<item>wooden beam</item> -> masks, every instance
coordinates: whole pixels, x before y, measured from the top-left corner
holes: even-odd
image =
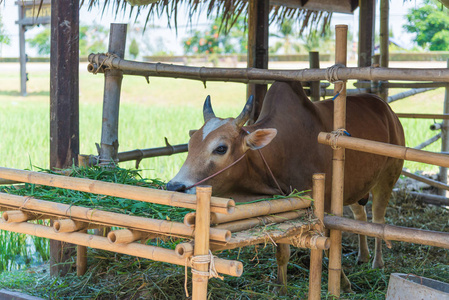
[[[360,1],[359,18],[359,33],[358,56],[358,67],[366,67],[371,66],[371,56],[373,55],[374,43],[375,21],[375,0],[364,0]]]
[[[269,0],[250,0],[249,3],[248,54],[248,59],[247,64],[248,68],[268,69],[268,29],[269,27],[268,20],[270,8],[269,4]],[[264,98],[267,91],[267,84],[248,84],[247,93],[247,99],[250,95],[254,95],[255,99],[251,117],[249,123],[254,123],[257,119],[260,113]]]
[[[77,164],[77,158],[79,151],[79,0],[51,0],[51,45],[50,68],[50,169],[60,169],[70,167],[73,163]],[[74,254],[74,245],[60,241],[50,240],[50,275],[66,275],[71,268],[71,264],[66,263]]]

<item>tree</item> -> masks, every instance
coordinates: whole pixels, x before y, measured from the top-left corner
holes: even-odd
[[[445,8],[436,0],[424,0],[423,6],[417,9],[415,8],[410,9],[408,14],[406,15],[407,23],[403,27],[407,32],[416,34],[415,42],[420,46],[431,51],[442,51],[449,50],[449,11]]]
[[[286,19],[280,26],[278,33],[272,33],[269,35],[281,39],[278,41],[269,49],[271,53],[277,53],[282,48],[284,54],[288,54],[300,52],[300,43],[293,41],[297,38],[295,36],[294,19]]]
[[[210,54],[215,53],[219,54],[240,53],[245,53],[247,50],[247,32],[246,21],[244,17],[239,17],[230,29],[221,26],[221,18],[217,18],[211,25],[209,29],[202,31],[196,30],[192,32],[192,36],[183,41],[184,50],[185,54]]]
[[[7,35],[5,30],[4,29],[2,19],[1,13],[0,15],[0,44],[4,44],[9,45],[10,41],[10,39],[8,35]]]
[[[135,60],[139,53],[139,47],[137,42],[135,38],[133,38],[130,44],[129,49],[129,53],[134,60]]]
[[[49,28],[45,26],[44,30],[37,34],[32,38],[31,39],[27,39],[27,41],[30,45],[33,48],[37,48],[38,54],[43,55],[50,55],[50,40],[51,32]]]

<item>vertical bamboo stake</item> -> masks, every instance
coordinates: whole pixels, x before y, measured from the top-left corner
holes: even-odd
[[[100,165],[105,166],[109,166],[113,165],[113,162],[118,162],[118,133],[119,111],[121,86],[123,75],[123,71],[116,69],[106,69],[104,73],[105,77],[104,91],[102,124],[100,156]],[[123,59],[124,57],[126,38],[127,24],[111,24],[110,31],[109,44],[108,53],[116,55]]]
[[[389,62],[389,0],[381,0],[380,3],[380,67],[388,68]],[[388,100],[388,88],[382,88],[379,96],[386,101]],[[387,81],[383,81],[386,83]]]
[[[449,150],[449,120],[445,119],[443,119],[442,123],[443,125],[441,130],[442,136],[441,134],[442,139],[441,150],[443,152],[448,152]],[[443,113],[448,115],[449,111],[449,83],[445,88],[444,109]],[[447,168],[443,167],[440,167],[440,181],[446,184],[447,184],[447,178],[448,172]],[[447,192],[443,189],[439,189],[439,194],[443,196],[446,196]],[[449,69],[449,60],[447,60],[447,66]]]
[[[315,102],[320,100],[320,91],[321,93],[320,85],[320,81],[314,81],[310,84],[311,99],[314,103]],[[310,69],[320,69],[319,52],[315,51],[312,51],[310,52],[309,53],[309,65]]]
[[[323,251],[320,249],[312,249],[310,259],[309,291],[308,300],[317,300],[321,299],[321,287],[322,267],[322,263]],[[316,216],[319,220],[318,229],[320,233],[324,232],[324,203],[325,181],[325,173],[313,174],[313,183],[312,196],[314,200],[314,212]]]
[[[379,81],[375,80],[372,80],[371,83],[371,89],[370,93],[372,93],[378,95],[381,93],[381,89],[379,89]],[[372,62],[371,66],[374,68],[376,68],[380,66],[380,55],[376,55],[378,54],[372,56]]]
[[[331,213],[337,216],[342,216],[343,212],[343,202],[344,174],[345,152],[345,148],[338,148],[333,150],[332,192],[331,195]],[[342,235],[341,231],[331,229],[330,234],[331,245],[329,257],[329,293],[339,299],[340,293],[341,259],[341,245]],[[339,95],[334,102],[334,120],[333,129],[336,130],[345,128],[346,122],[346,82],[335,83],[335,93],[341,90]],[[347,25],[336,25],[336,64],[341,64],[346,65],[347,45]]]
[[[212,186],[198,186],[196,189],[197,201],[197,205],[195,227],[195,235],[194,256],[200,256],[209,254],[210,211],[210,202],[212,191]],[[207,292],[208,278],[209,277],[193,273],[192,276],[192,300],[207,299]],[[208,272],[209,268],[209,264],[195,264],[191,267],[202,272]]]
[[[87,247],[79,245],[77,245],[77,253],[76,264],[77,276],[82,276],[86,273],[87,269]],[[79,232],[86,233],[87,233],[87,230],[83,230]]]

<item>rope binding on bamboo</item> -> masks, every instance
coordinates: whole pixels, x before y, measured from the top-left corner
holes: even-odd
[[[335,150],[341,149],[341,147],[337,146],[338,142],[338,138],[343,135],[351,136],[349,132],[348,132],[343,128],[341,128],[331,132],[333,134],[331,138],[331,147],[334,151]]]
[[[113,65],[112,64],[112,60],[116,58],[120,58],[119,56],[113,53],[107,53],[105,54],[106,58],[103,59],[101,63],[98,61],[99,57],[99,55],[96,55],[95,58],[95,63],[93,64],[93,68],[92,73],[95,74],[97,74],[104,66],[104,69],[114,69]]]
[[[342,64],[336,64],[326,69],[326,73],[325,74],[326,80],[335,85],[337,83],[343,83],[346,81],[338,79],[338,70],[341,68],[345,68],[346,66]],[[340,94],[343,90],[344,89],[344,85],[342,85],[340,91],[337,92],[332,99],[333,102]]]
[[[224,277],[218,274],[215,265],[215,261],[216,255],[215,257],[209,249],[209,254],[203,255],[199,255],[188,257],[186,258],[185,269],[185,282],[184,286],[187,298],[189,295],[187,285],[187,268],[190,264],[192,274],[194,274],[210,278],[218,278],[224,281]],[[209,271],[206,272],[195,269],[195,264],[209,264]]]

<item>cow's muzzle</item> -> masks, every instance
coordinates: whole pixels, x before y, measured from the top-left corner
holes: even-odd
[[[166,184],[166,189],[170,191],[182,192],[186,192],[186,185],[183,184],[179,182],[171,182],[171,181]]]

